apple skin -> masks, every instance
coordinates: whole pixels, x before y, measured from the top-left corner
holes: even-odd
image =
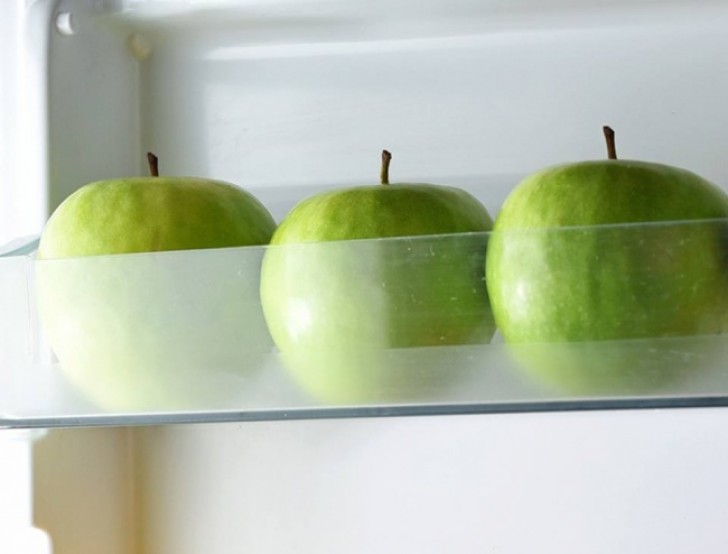
[[[407,354],[421,347],[489,342],[495,329],[483,280],[486,240],[492,221],[485,208],[476,199],[461,189],[427,184],[391,184],[354,187],[321,193],[298,203],[278,227],[264,258],[261,280],[261,299],[268,327],[288,369],[300,385],[317,400],[333,404],[346,404],[421,399],[452,381],[452,368],[443,365],[428,369],[412,362]]]
[[[54,212],[44,228],[38,252],[38,259],[51,259],[110,254],[215,248],[267,244],[275,228],[275,222],[264,206],[247,191],[225,182],[193,177],[133,177],[102,181],[86,185],[69,196]]]
[[[273,347],[260,309],[258,293],[262,249],[234,247],[267,244],[276,226],[273,218],[252,195],[230,184],[198,178],[152,177],[109,180],[86,185],[67,198],[51,216],[42,235],[35,269],[39,312],[45,335],[69,380],[101,408],[110,411],[210,409],[227,400],[222,393],[241,389],[245,375],[255,366],[260,354]]]
[[[489,244],[486,268],[488,289],[499,330],[524,366],[544,381],[564,391],[580,393],[638,392],[664,385],[689,368],[701,356],[667,356],[664,345],[687,338],[722,333],[726,328],[728,309],[728,269],[726,253],[728,198],[718,187],[691,172],[662,164],[625,160],[586,161],[548,168],[529,176],[511,192],[498,215]]]

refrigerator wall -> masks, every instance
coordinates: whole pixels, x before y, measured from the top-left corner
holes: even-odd
[[[394,152],[393,178],[455,184],[475,192],[493,213],[521,176],[549,164],[605,156],[600,127],[608,123],[617,129],[619,155],[686,166],[720,183],[726,179],[720,155],[725,119],[720,108],[728,85],[719,75],[726,61],[725,6],[720,2],[588,2],[508,3],[461,0],[455,3],[427,2],[261,2],[249,1],[177,2],[159,1],[108,3],[108,8],[89,9],[84,2],[60,2],[53,15],[73,14],[73,35],[52,29],[48,38],[48,193],[50,209],[81,184],[96,179],[146,171],[143,153],[152,149],[160,158],[164,173],[203,175],[229,180],[256,192],[279,218],[311,189],[370,182],[378,176],[378,152],[384,147]]]
[[[47,203],[45,199],[49,185],[45,177],[47,158],[44,137],[46,108],[45,85],[46,52],[42,47],[46,42],[48,24],[41,19],[50,17],[49,10],[31,14],[21,2],[8,2],[4,5],[0,25],[0,84],[0,173],[3,177],[0,181],[0,243],[5,244],[20,237],[37,234],[47,216]]]
[[[445,552],[562,553],[724,552],[728,537],[725,527],[727,481],[723,469],[728,459],[725,409],[563,414],[533,414],[225,424],[134,429],[123,438],[120,430],[54,430],[35,447],[36,523],[53,537],[56,553],[106,552],[183,554],[240,552],[273,553],[287,552],[360,553],[380,552],[437,553]]]
[[[163,173],[204,175],[228,180],[254,191],[279,220],[295,202],[315,190],[375,180],[380,149],[394,152],[393,178],[404,181],[427,181],[464,187],[480,198],[494,215],[508,192],[525,174],[550,163],[605,156],[599,129],[606,123],[617,129],[619,155],[684,166],[728,187],[725,99],[728,95],[728,7],[717,1],[424,1],[279,1],[15,1],[0,21],[11,49],[0,49],[3,86],[1,232],[8,238],[39,232],[50,210],[80,185],[97,179],[144,172],[143,153],[150,149],[160,156]],[[35,446],[35,522],[52,536],[56,554],[131,553],[425,552],[724,552],[728,453],[723,439],[728,419],[723,409],[370,419],[52,431]]]

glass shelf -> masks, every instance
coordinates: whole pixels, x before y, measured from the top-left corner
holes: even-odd
[[[728,276],[722,277],[727,220],[488,234],[483,233],[280,246],[165,252],[37,261],[32,254],[38,242],[27,239],[0,251],[0,426],[21,428],[90,425],[134,425],[172,423],[587,410],[728,406],[728,336],[721,333]],[[493,337],[483,271],[486,246],[495,239],[512,246],[531,240],[589,240],[600,246],[591,260],[590,289],[596,297],[623,285],[651,303],[643,312],[624,316],[631,324],[609,340],[507,344],[498,331]],[[520,287],[529,305],[540,302],[538,287]],[[624,259],[636,260],[629,271],[609,269]],[[261,269],[267,292],[261,302]],[[715,294],[690,297],[696,290]]]

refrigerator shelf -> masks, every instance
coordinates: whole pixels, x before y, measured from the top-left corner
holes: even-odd
[[[144,173],[144,152],[158,154],[162,174],[203,176],[229,181],[255,192],[279,222],[295,201],[327,186],[368,183],[377,176],[380,149],[393,151],[393,180],[455,185],[475,194],[493,215],[519,178],[549,164],[604,157],[600,128],[606,123],[617,129],[620,157],[652,160],[691,169],[724,187],[728,180],[724,163],[726,82],[713,78],[705,88],[706,75],[720,75],[728,60],[726,3],[658,0],[602,2],[443,2],[275,1],[60,0],[31,3],[24,7],[13,70],[7,73],[18,108],[1,131],[19,154],[0,158],[10,183],[23,183],[22,194],[10,194],[0,237],[38,233],[50,210],[85,182]],[[315,399],[286,368],[291,363],[274,350],[259,304],[257,273],[265,248],[147,254],[35,263],[31,244],[11,247],[0,260],[0,409],[2,426],[31,426],[397,414],[722,404],[726,390],[723,337],[704,334],[582,345],[576,356],[608,360],[633,357],[615,366],[658,377],[662,367],[682,366],[668,383],[649,378],[635,390],[576,392],[551,387],[522,369],[498,334],[491,345],[459,336],[460,343],[376,344],[372,351],[347,358],[309,361],[311,366],[385,364],[403,370],[402,381],[372,388],[364,398],[337,397],[335,403]],[[411,246],[425,254],[441,240],[459,248],[468,243],[482,257],[486,235],[389,241],[392,251]],[[67,291],[55,297],[56,328],[50,335],[42,328],[38,279]],[[381,243],[366,241],[356,244],[315,247],[329,253],[342,248],[366,261]],[[105,319],[93,313],[109,299],[93,296],[110,288],[135,300],[119,302]],[[242,325],[236,315],[254,313],[247,349],[229,350]],[[58,363],[51,352],[69,344],[85,344],[89,347],[65,353],[74,363]],[[88,379],[92,368],[130,377],[125,381]],[[403,253],[397,264],[425,263],[427,257]],[[164,368],[159,381],[146,381],[147,367]],[[360,273],[371,281],[380,267],[371,262]],[[248,292],[226,304],[228,286]],[[411,369],[418,370],[419,391],[411,391]],[[242,376],[237,369],[247,365],[256,371]],[[168,337],[166,346],[153,343],[158,336]],[[155,329],[144,333],[144,318]],[[210,290],[218,296],[210,309]],[[87,315],[61,319],[79,311]]]
[[[49,427],[491,413],[728,406],[728,336],[721,333],[728,279],[710,279],[710,270],[725,257],[726,219],[491,234],[486,233],[133,254],[39,261],[30,253],[36,241],[15,247],[0,258],[0,427]],[[483,270],[486,245],[495,238],[517,249],[530,242],[587,240],[600,246],[591,261],[590,286],[598,304],[615,291],[630,289],[646,307],[642,313],[625,313],[624,340],[506,344],[498,332],[492,339]],[[286,268],[286,275],[275,275],[275,290],[264,311],[260,293],[261,267],[275,257],[285,260],[267,269]],[[528,306],[544,300],[531,280],[541,271],[536,260],[518,288]],[[613,268],[625,260],[635,261],[627,270]],[[650,329],[659,327],[664,336],[652,338]],[[695,329],[679,337],[674,329]],[[562,271],[578,267],[576,259]],[[282,348],[276,349],[269,328]]]

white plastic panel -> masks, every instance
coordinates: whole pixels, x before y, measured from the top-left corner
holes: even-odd
[[[225,554],[232,550],[262,554],[298,552],[365,554],[376,552],[416,554],[470,553],[610,554],[681,553],[723,554],[728,536],[724,521],[728,479],[722,469],[728,461],[724,411],[675,411],[569,415],[558,414],[340,421],[263,423],[202,427],[150,428],[139,433],[141,513],[145,526],[140,536],[141,552],[152,554]]]
[[[603,156],[600,126],[608,122],[618,130],[621,155],[684,165],[715,179],[724,179],[720,160],[707,149],[690,148],[697,140],[720,145],[726,121],[720,115],[725,82],[696,88],[708,67],[721,68],[728,60],[725,35],[720,25],[702,21],[694,25],[561,32],[522,32],[439,39],[252,48],[227,46],[217,33],[181,38],[164,35],[149,62],[145,91],[148,147],[158,150],[172,172],[218,175],[250,187],[290,184],[327,185],[370,181],[376,173],[376,153],[384,146],[395,153],[393,172],[397,180],[430,180],[463,185],[497,175],[508,191],[520,175],[550,163]],[[486,199],[489,209],[496,210],[505,191],[494,191],[494,197]],[[691,51],[711,51],[711,59],[695,63]]]
[[[148,27],[172,26],[189,28],[221,23],[227,28],[244,26],[248,43],[272,42],[291,43],[305,38],[318,41],[339,37],[345,40],[360,39],[368,41],[385,36],[410,37],[465,35],[473,31],[548,28],[556,29],[612,26],[623,27],[648,21],[653,23],[693,17],[696,11],[719,9],[723,3],[719,0],[703,0],[696,2],[685,0],[516,0],[456,0],[445,2],[437,0],[299,0],[103,0],[96,4],[101,12],[118,14]]]
[[[89,2],[59,2],[54,14],[53,26],[50,30],[49,67],[47,77],[50,98],[48,103],[49,163],[48,188],[49,192],[48,207],[49,213],[71,192],[81,185],[91,181],[136,173],[139,169],[138,161],[142,157],[140,142],[138,63],[129,49],[127,31],[120,31],[111,26],[99,26],[98,21],[89,14]],[[71,21],[72,33],[62,32],[67,21]]]
[[[33,510],[32,443],[43,435],[38,432],[4,430],[0,435],[0,489],[3,493],[0,497],[0,551],[9,554],[51,554],[51,547],[48,535],[33,526]]]
[[[33,446],[33,467],[27,470],[32,473],[34,492],[33,498],[35,507],[33,520],[36,526],[48,532],[53,539],[53,554],[136,554],[135,509],[134,453],[129,430],[123,428],[97,429],[53,430]]]
[[[3,3],[0,15],[0,141],[0,246],[18,237],[38,233],[47,216],[46,200],[48,196],[46,115],[47,111],[47,73],[50,9],[17,0]]]
[[[263,6],[160,3],[121,5],[113,15],[85,13],[84,3],[64,3],[77,19],[78,32],[71,38],[54,33],[51,43],[51,170],[55,202],[86,181],[122,173],[142,172],[143,151],[154,150],[160,157],[164,173],[205,175],[225,179],[254,190],[279,185],[329,186],[370,181],[377,175],[377,154],[384,146],[394,153],[393,179],[426,180],[472,187],[485,182],[492,191],[484,201],[493,212],[519,177],[546,164],[604,156],[600,128],[605,122],[617,128],[619,155],[682,165],[720,182],[728,180],[720,159],[711,148],[695,148],[707,143],[721,152],[726,121],[722,107],[728,84],[717,78],[704,87],[705,74],[719,73],[728,61],[728,39],[722,28],[728,16],[720,3],[691,4],[643,2],[635,9],[614,2],[608,9],[614,18],[595,17],[590,25],[579,25],[570,4],[558,25],[530,25],[528,6],[509,11],[511,24],[493,28],[490,8],[465,2],[468,26],[451,27],[425,10],[422,15],[434,29],[417,25],[403,37],[403,19],[375,12],[394,27],[390,33],[339,33],[336,17],[310,34],[296,35],[310,21],[294,8],[281,30],[287,34],[268,40],[255,34],[279,28],[281,16],[258,20],[255,13],[277,13],[291,6]],[[316,14],[318,8],[340,10],[351,23],[366,21],[362,2],[302,3],[304,14]],[[188,17],[140,17],[161,6],[187,10]],[[289,194],[287,201],[273,208],[279,218],[296,199]],[[413,8],[407,3],[394,3],[393,12]],[[638,18],[632,10],[647,10]],[[83,75],[84,87],[75,85]]]

